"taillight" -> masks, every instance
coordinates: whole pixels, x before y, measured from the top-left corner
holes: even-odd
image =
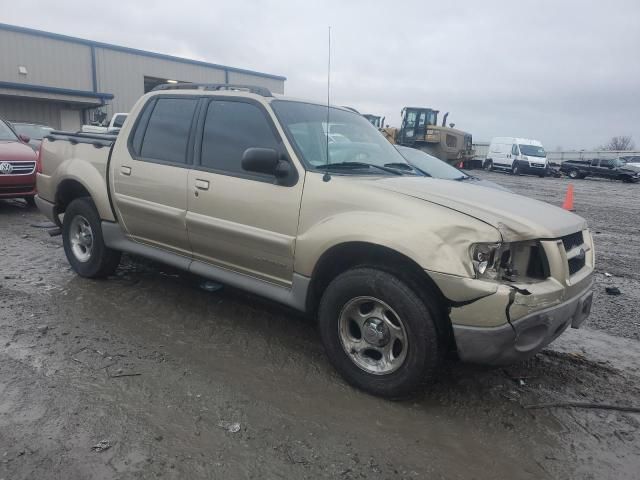
[[[43,147],[44,139],[43,140],[40,144],[36,160],[36,172],[38,173],[42,173],[42,151]]]

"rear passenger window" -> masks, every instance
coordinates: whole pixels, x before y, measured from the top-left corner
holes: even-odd
[[[141,141],[140,156],[144,158],[174,163],[187,163],[187,148],[190,129],[198,99],[186,98],[159,98],[151,114]],[[134,137],[134,146],[139,137],[137,130]]]
[[[201,155],[201,165],[216,170],[237,174],[250,175],[241,166],[242,157],[246,149],[253,147],[279,149],[279,142],[264,113],[261,109],[250,103],[231,101],[212,101],[208,107],[204,127]]]

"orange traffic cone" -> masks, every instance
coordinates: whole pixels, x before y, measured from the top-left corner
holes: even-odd
[[[568,186],[564,201],[562,207],[563,209],[568,210],[573,212],[575,211],[574,204],[574,189],[573,184],[570,183]]]

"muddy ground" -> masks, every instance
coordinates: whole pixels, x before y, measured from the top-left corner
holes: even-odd
[[[525,407],[541,403],[575,401],[640,406],[640,243],[640,186],[596,180],[575,181],[577,211],[591,223],[597,250],[596,296],[591,316],[582,330],[570,330],[536,358],[503,370],[451,363],[437,383],[412,401],[392,402],[370,397],[349,387],[328,365],[313,323],[287,309],[229,288],[213,293],[199,289],[200,280],[143,260],[126,257],[116,276],[103,282],[81,279],[70,271],[58,238],[35,226],[45,219],[19,201],[0,201],[0,479],[223,478],[457,479],[636,478],[640,469],[640,414],[611,410],[554,407],[531,409]],[[481,176],[538,199],[560,205],[569,181],[480,172]],[[608,284],[620,287],[621,296],[607,296],[603,290]],[[105,439],[111,448],[95,452],[92,447]]]

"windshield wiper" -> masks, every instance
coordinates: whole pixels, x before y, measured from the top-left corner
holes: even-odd
[[[473,177],[464,175],[466,176],[462,176],[454,178],[454,180],[458,181],[462,181],[472,179]]]
[[[392,163],[388,163],[384,164],[384,167],[393,168],[399,170],[415,173],[416,169],[409,164],[407,163],[398,162],[394,162]]]
[[[376,168],[383,171],[397,175],[401,175],[404,173],[396,169],[385,166],[376,165],[363,162],[339,162],[337,163],[330,163],[325,166],[319,166],[319,168],[338,168],[353,169],[372,168]]]

